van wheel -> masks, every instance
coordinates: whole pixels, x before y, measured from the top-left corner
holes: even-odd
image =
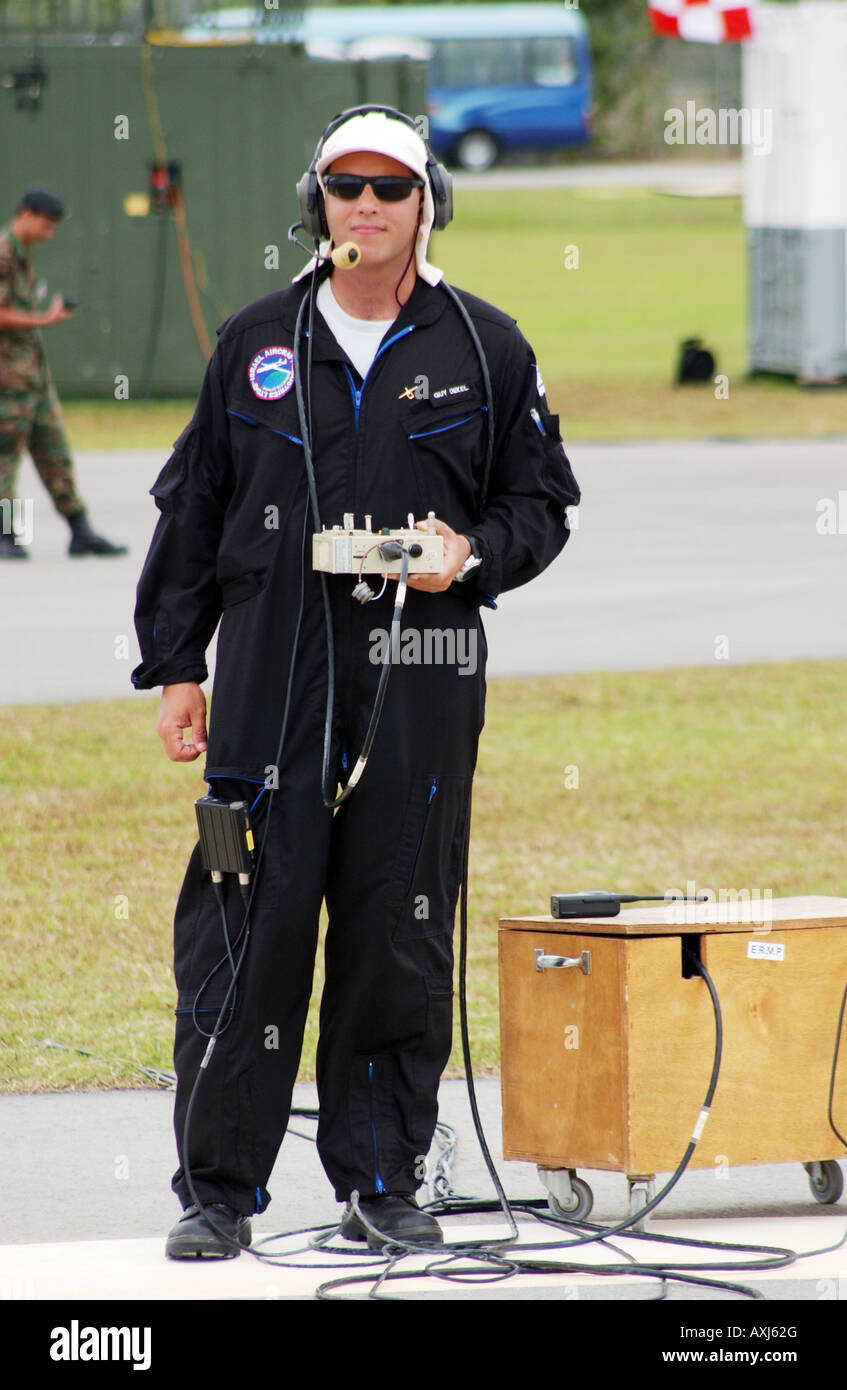
[[[499,152],[498,142],[487,130],[475,129],[467,132],[460,137],[456,145],[455,155],[458,163],[465,170],[477,172],[487,170],[496,162]]]

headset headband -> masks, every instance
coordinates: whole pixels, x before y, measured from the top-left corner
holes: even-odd
[[[297,190],[301,224],[306,233],[316,241],[328,238],[330,234],[325,214],[324,198],[317,177],[317,165],[326,142],[335,130],[355,116],[373,113],[381,113],[408,126],[422,140],[426,153],[426,173],[435,209],[434,230],[442,230],[451,222],[453,210],[452,189],[452,176],[437,159],[412,118],[393,107],[376,104],[368,104],[347,109],[335,116],[320,136],[310,166],[297,183]]]

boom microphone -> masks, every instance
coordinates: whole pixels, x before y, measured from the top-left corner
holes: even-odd
[[[338,247],[333,249],[330,255],[333,265],[342,269],[354,268],[359,263],[361,256],[361,250],[354,241],[346,241]]]
[[[359,262],[361,258],[361,250],[355,242],[347,241],[332,250],[329,256],[324,256],[317,253],[317,248],[311,249],[303,244],[296,235],[297,230],[303,226],[301,221],[290,226],[288,233],[288,240],[297,245],[309,255],[322,263],[329,259],[337,267],[343,269],[354,268]]]

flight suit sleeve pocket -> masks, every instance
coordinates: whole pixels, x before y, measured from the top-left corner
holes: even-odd
[[[163,512],[173,512],[176,495],[186,480],[188,471],[188,463],[187,452],[191,442],[196,433],[196,425],[193,419],[182,432],[173,445],[173,452],[149,490],[154,499],[159,510]]]
[[[150,490],[159,510],[164,513],[173,512],[175,504],[175,495],[184,482],[187,474],[187,463],[185,457],[182,453],[174,453],[164,466]]]
[[[560,422],[558,414],[554,414],[541,408],[538,412],[546,435],[557,443],[563,443],[560,431]]]
[[[551,492],[560,493],[563,505],[578,505],[580,498],[580,491],[573,477],[560,430],[560,420],[558,414],[554,414],[541,407],[531,413],[542,436],[544,461],[544,479]]]

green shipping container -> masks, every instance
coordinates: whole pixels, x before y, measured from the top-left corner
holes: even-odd
[[[81,301],[72,321],[45,332],[48,360],[61,395],[96,398],[195,395],[205,366],[204,340],[214,346],[216,327],[246,302],[287,285],[307,258],[287,241],[288,227],[298,219],[295,183],[312,158],[319,133],[337,112],[362,102],[390,103],[414,117],[425,111],[425,66],[410,62],[311,63],[299,48],[268,45],[168,47],[137,42],[33,45],[4,42],[0,96],[3,205],[0,224],[10,220],[20,193],[30,185],[45,184],[61,194],[72,211],[50,242],[35,248],[34,261],[45,307],[56,290]],[[163,161],[179,166],[184,220],[172,209],[144,211],[153,163]],[[46,74],[42,83],[10,83],[11,76],[32,70],[35,61]]]

